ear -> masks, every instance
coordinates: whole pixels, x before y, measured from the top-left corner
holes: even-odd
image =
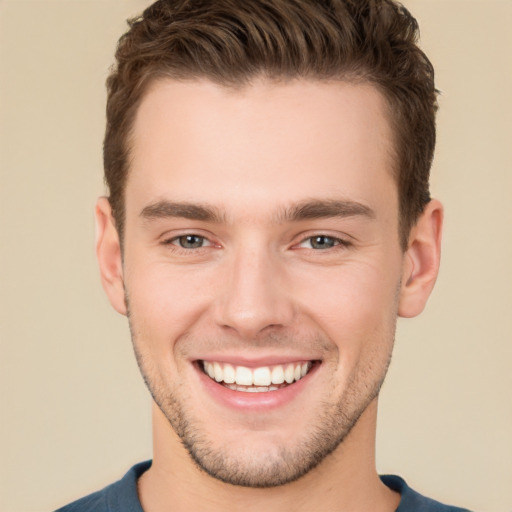
[[[126,315],[127,311],[125,300],[122,259],[120,242],[110,204],[107,197],[100,197],[97,202],[95,211],[96,225],[96,251],[101,277],[103,287],[113,307],[121,314]]]
[[[440,202],[433,199],[428,203],[418,221],[412,229],[410,234],[408,248],[404,256],[404,260],[398,314],[403,317],[414,317],[422,312],[433,288],[437,277],[439,268],[443,217],[443,208]]]

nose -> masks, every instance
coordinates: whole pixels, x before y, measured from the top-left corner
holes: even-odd
[[[238,250],[235,255],[226,262],[223,274],[220,278],[220,292],[215,303],[215,319],[217,324],[223,328],[234,331],[240,336],[246,339],[253,339],[263,332],[283,328],[292,324],[294,313],[293,304],[289,289],[286,285],[286,281],[283,264],[265,250],[255,249]]]

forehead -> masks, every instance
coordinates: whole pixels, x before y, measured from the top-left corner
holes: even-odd
[[[147,92],[137,112],[132,136],[131,159],[126,195],[128,212],[132,203],[137,208],[144,207],[144,202],[167,198],[229,206],[235,198],[248,206],[277,207],[288,201],[299,201],[307,197],[337,198],[344,197],[364,202],[375,201],[396,203],[396,188],[393,178],[392,138],[384,97],[372,85],[302,80],[279,82],[264,80],[239,88],[230,88],[207,81],[178,81],[167,79],[155,82]]]

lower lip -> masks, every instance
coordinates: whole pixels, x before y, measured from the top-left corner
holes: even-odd
[[[200,368],[198,363],[195,365],[201,382],[213,399],[222,405],[235,409],[255,412],[266,411],[281,407],[293,401],[304,389],[308,384],[318,369],[320,363],[315,363],[306,376],[295,382],[285,387],[276,390],[265,392],[246,392],[233,390],[218,383],[205,374]]]

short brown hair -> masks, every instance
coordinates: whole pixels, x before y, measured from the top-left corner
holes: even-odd
[[[437,95],[432,64],[417,45],[419,31],[417,22],[403,6],[391,0],[159,0],[146,9],[141,16],[129,21],[129,30],[120,39],[116,53],[116,64],[107,80],[107,124],[104,145],[104,162],[105,176],[116,225],[122,241],[124,224],[124,192],[129,165],[130,137],[137,109],[150,82],[163,77],[179,79],[207,78],[222,85],[231,86],[243,85],[260,76],[276,79],[303,78],[320,80],[333,79],[370,83],[377,87],[387,100],[395,142],[396,177],[399,196],[401,244],[406,249],[410,230],[429,201],[429,175],[435,144],[435,114],[437,110]]]

